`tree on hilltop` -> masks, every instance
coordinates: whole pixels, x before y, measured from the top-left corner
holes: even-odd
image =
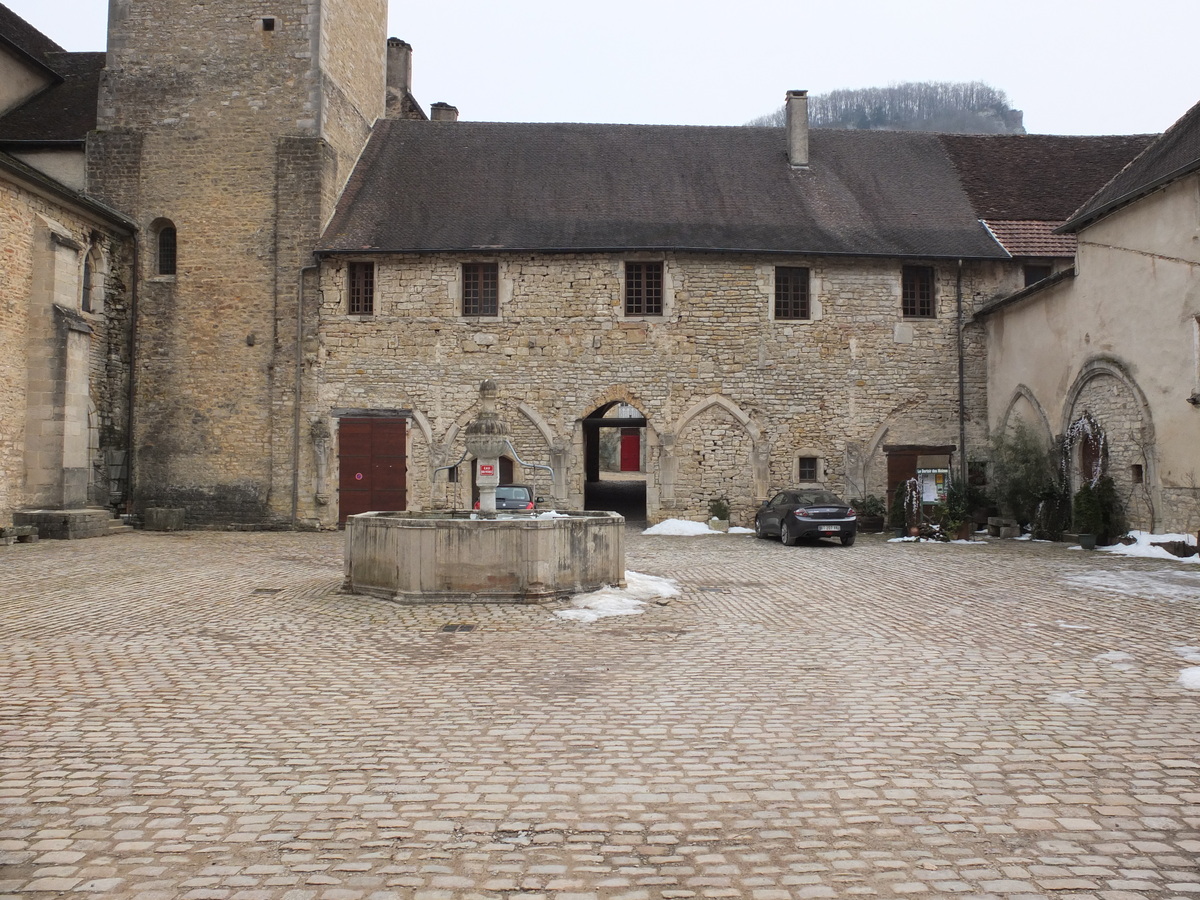
[[[1022,112],[1012,108],[1005,92],[981,82],[909,82],[881,88],[841,89],[809,97],[809,123],[811,128],[922,131],[968,134],[1024,133]],[[785,107],[752,120],[746,125],[782,127],[786,122]]]

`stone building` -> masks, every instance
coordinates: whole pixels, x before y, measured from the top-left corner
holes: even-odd
[[[821,484],[853,496],[880,494],[921,465],[947,468],[960,461],[963,443],[982,458],[987,445],[983,331],[967,322],[979,304],[1070,264],[1074,242],[1051,233],[1085,197],[1146,143],[1143,138],[955,137],[909,133],[806,130],[803,92],[788,97],[793,129],[389,122],[378,125],[320,243],[322,306],[315,358],[315,432],[338,434],[340,421],[371,416],[406,435],[407,504],[414,508],[463,505],[470,486],[430,474],[462,457],[462,427],[472,416],[476,384],[486,375],[499,381],[509,423],[516,427],[514,474],[560,505],[591,508],[599,482],[597,432],[630,424],[605,414],[621,403],[638,410],[645,447],[645,512],[649,518],[704,516],[712,499],[727,499],[743,524],[770,491],[789,484]],[[349,471],[335,442],[322,444],[327,471]],[[555,479],[521,466],[521,459],[552,465]],[[354,475],[369,479],[355,445]],[[1050,175],[1070,167],[1077,183]],[[331,523],[335,510],[311,510]]]
[[[1085,442],[1075,442],[1070,459],[1073,487],[1101,466],[1113,479],[1136,527],[1193,533],[1200,527],[1200,312],[1200,249],[1197,244],[1200,215],[1200,108],[1198,104],[1085,203],[1059,231],[1078,240],[1076,265],[1027,289],[999,299],[979,311],[987,333],[989,418],[993,431],[1003,431],[1020,419],[1049,441],[1064,436],[1085,417],[1098,424],[1105,437],[1101,460],[1089,459]]]
[[[454,107],[434,103],[427,119],[410,92],[411,47],[385,35],[385,0],[286,3],[265,14],[233,0],[184,5],[175,0],[112,0],[107,54],[66,54],[0,6],[0,64],[14,88],[0,100],[0,149],[104,222],[68,224],[80,279],[103,271],[103,314],[88,323],[92,378],[85,390],[101,435],[92,459],[129,460],[114,507],[183,506],[190,522],[331,526],[358,508],[463,506],[472,502],[461,437],[483,378],[496,378],[515,440],[503,476],[528,481],[557,506],[603,506],[600,435],[619,432],[627,478],[644,483],[646,517],[705,515],[710,499],[728,499],[741,521],[770,490],[786,484],[820,483],[852,497],[882,492],[920,466],[949,467],[984,452],[988,427],[984,330],[971,316],[982,305],[1071,266],[1075,238],[1052,230],[1149,142],[1147,138],[966,137],[874,132],[808,131],[804,92],[790,93],[788,129],[459,123]],[[41,504],[24,434],[3,439],[0,508]],[[58,413],[25,399],[30,364],[4,369],[0,397],[17,421],[42,425]],[[28,250],[30,276],[8,291],[5,310],[28,307],[47,268],[67,270],[56,250],[49,263]],[[2,341],[28,346],[28,325],[7,311]],[[76,456],[61,464],[60,480],[78,484]],[[550,464],[553,479],[528,464]]]
[[[84,193],[84,140],[95,121],[95,86],[103,54],[69,54],[0,6],[0,270],[0,526],[12,523],[15,510],[103,508],[125,496],[129,416],[130,286],[134,225],[127,217]]]

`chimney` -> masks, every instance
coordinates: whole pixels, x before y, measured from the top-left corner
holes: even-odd
[[[390,36],[387,40],[386,71],[386,118],[405,118],[405,104],[411,90],[412,68],[412,47],[407,42]]]
[[[809,157],[808,99],[806,90],[789,90],[786,96],[786,123],[789,164],[794,167],[809,167]]]
[[[445,102],[436,102],[430,105],[430,117],[432,121],[457,122],[458,120],[459,112],[457,108]]]

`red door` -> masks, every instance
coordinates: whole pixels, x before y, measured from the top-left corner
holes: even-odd
[[[344,418],[339,421],[339,524],[344,524],[347,516],[370,511],[393,511],[406,509],[406,420],[402,418]]]
[[[637,472],[641,470],[640,436],[640,430],[636,428],[622,428],[621,432],[620,447],[620,472]]]

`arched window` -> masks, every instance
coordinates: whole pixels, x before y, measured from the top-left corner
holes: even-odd
[[[81,308],[83,312],[92,312],[93,269],[92,257],[90,253],[85,256],[84,262],[82,282],[81,301]]]
[[[156,243],[155,271],[157,275],[171,276],[175,275],[177,270],[177,234],[176,227],[169,220],[161,219],[155,225]]]

